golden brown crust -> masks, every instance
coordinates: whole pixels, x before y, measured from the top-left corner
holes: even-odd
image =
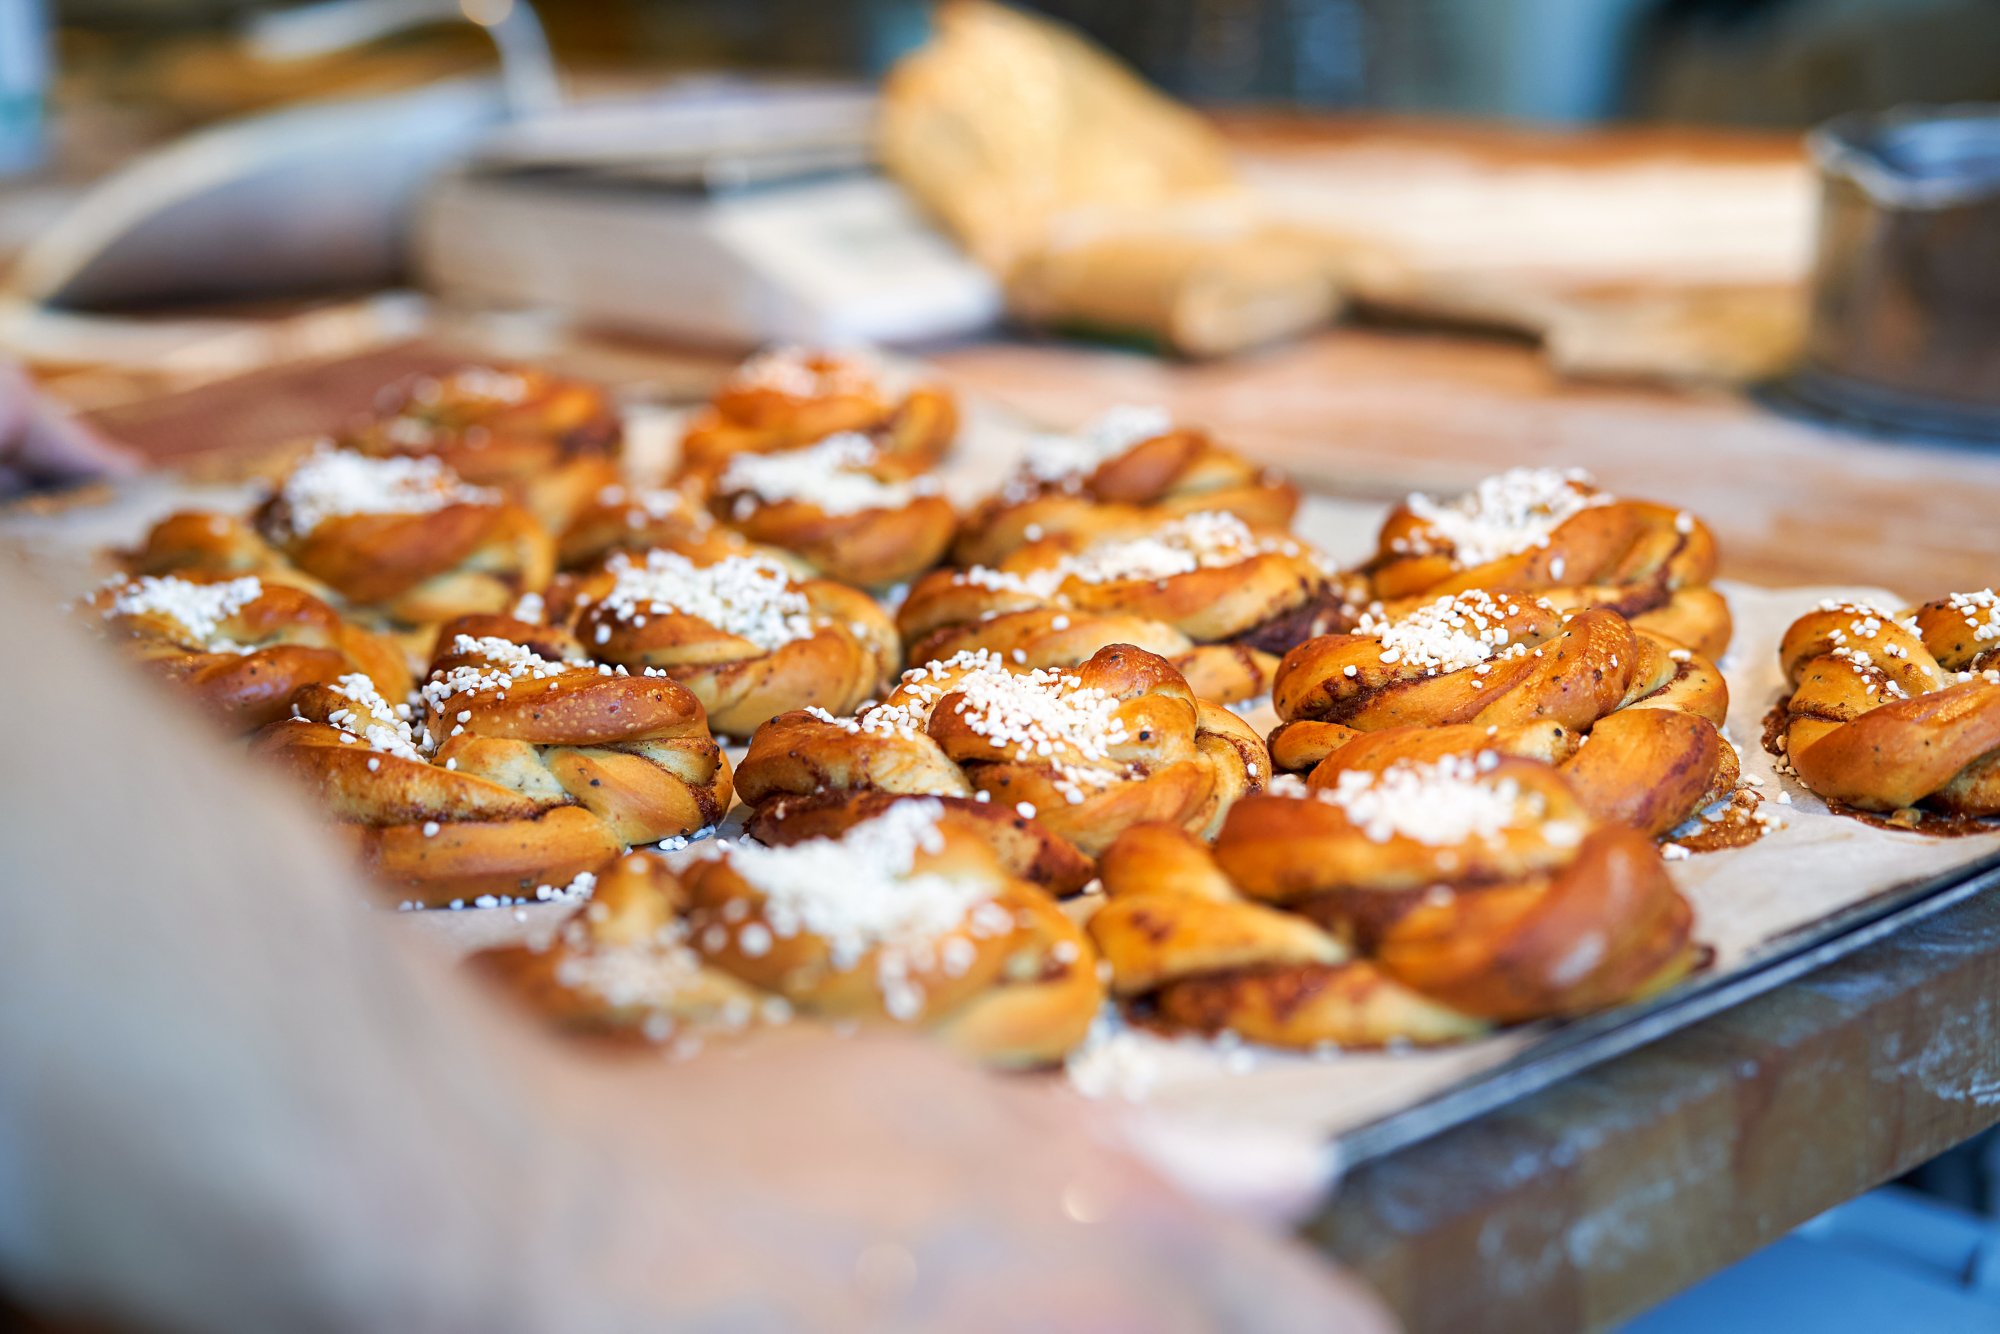
[[[1001,652],[1031,667],[1074,667],[1106,643],[1135,643],[1167,657],[1181,668],[1201,697],[1227,703],[1254,697],[1268,688],[1274,655],[1250,644],[1262,628],[1290,620],[1325,600],[1333,583],[1309,550],[1283,535],[1237,531],[1248,541],[1239,558],[1165,575],[1090,580],[1071,570],[1080,551],[1086,560],[1093,543],[1074,532],[1029,543],[999,562],[995,570],[935,571],[915,583],[897,615],[914,664],[976,647]],[[1150,521],[1093,531],[1097,541],[1144,540],[1159,529]]]
[[[1713,659],[1727,648],[1733,627],[1726,602],[1709,586],[1717,568],[1717,547],[1709,527],[1687,512],[1651,502],[1606,498],[1580,479],[1569,485],[1597,502],[1559,522],[1542,542],[1510,555],[1468,564],[1459,558],[1449,537],[1405,503],[1390,514],[1381,532],[1376,556],[1365,568],[1378,598],[1390,601],[1475,590],[1536,593],[1563,609],[1599,607],[1617,611],[1633,622]]]
[[[1600,608],[1564,614],[1545,601],[1525,595],[1470,593],[1444,604],[1421,600],[1382,608],[1383,620],[1404,624],[1411,613],[1430,618],[1440,610],[1479,626],[1496,650],[1482,661],[1455,667],[1456,658],[1431,662],[1385,640],[1379,621],[1363,625],[1368,632],[1322,636],[1287,653],[1274,678],[1273,704],[1283,722],[1270,738],[1272,758],[1289,771],[1312,769],[1320,782],[1357,765],[1491,749],[1545,760],[1566,769],[1595,815],[1660,836],[1734,790],[1741,773],[1735,753],[1718,731],[1727,713],[1727,690],[1719,670],[1699,655]]]
[[[1110,966],[1113,995],[1142,1004],[1169,1027],[1211,1034],[1226,1032],[1251,1040],[1295,1049],[1328,1044],[1367,1048],[1399,1040],[1425,1045],[1476,1036],[1486,1025],[1402,987],[1309,919],[1250,901],[1235,889],[1204,846],[1180,829],[1145,824],[1126,831],[1107,852],[1101,865],[1107,900],[1089,920],[1088,930]]]
[[[777,798],[873,791],[903,794],[971,797],[974,790],[964,774],[925,733],[908,734],[901,731],[859,734],[801,710],[779,715],[756,731],[737,775],[738,789],[744,801],[759,808]]]
[[[740,535],[713,520],[692,487],[640,488],[621,483],[599,488],[576,512],[561,534],[557,545],[558,565],[565,570],[587,569],[615,551],[641,552],[658,549],[669,550],[699,561],[712,561],[728,555],[749,554],[757,549]],[[800,574],[810,572],[801,564]]]
[[[1583,795],[1585,804],[1598,819],[1628,826],[1650,836],[1663,837],[1698,813],[1733,794],[1741,780],[1741,765],[1735,749],[1704,716],[1667,710],[1627,708],[1605,717],[1590,729],[1587,740],[1559,766]]]
[[[495,642],[546,642],[540,627],[521,626],[518,640],[506,632],[506,623],[473,623],[468,629],[490,633],[458,636],[432,664],[432,684],[426,689],[429,731],[439,740],[435,763],[527,793],[557,795],[592,812],[623,843],[647,843],[696,831],[718,822],[732,800],[729,763],[709,731],[702,706],[690,692],[670,679],[607,672],[588,667],[545,674],[501,675],[498,687],[484,683],[506,659],[489,656],[485,646]]]
[[[1481,1036],[1489,1026],[1395,981],[1372,961],[1357,958],[1337,965],[1301,964],[1211,972],[1176,980],[1161,987],[1154,1001],[1159,1018],[1170,1026],[1211,1034],[1228,1032],[1251,1041],[1291,1048],[1315,1048],[1327,1044],[1350,1049],[1372,1049],[1388,1045],[1437,1046]]]
[[[423,625],[474,612],[497,612],[512,606],[523,593],[544,589],[553,573],[554,546],[547,532],[525,509],[511,503],[458,503],[420,514],[355,514],[326,519],[307,533],[288,537],[279,544],[287,556],[302,571],[330,586],[348,602],[407,625]],[[267,532],[274,514],[266,508]]]
[[[1128,643],[1166,657],[1184,676],[1197,697],[1224,705],[1251,699],[1267,691],[1278,660],[1274,655],[1236,643],[1198,644],[1168,624],[1115,613],[1100,614],[1043,607],[1000,613],[990,618],[939,628],[910,646],[907,658],[913,662],[944,660],[962,652],[985,648],[1029,669],[1074,667],[1107,643]]]
[[[623,847],[603,822],[577,806],[554,806],[535,816],[509,820],[442,823],[433,835],[425,824],[352,825],[346,829],[365,875],[388,888],[402,902],[430,908],[470,905],[484,895],[531,898],[541,886],[563,887],[583,873],[597,873],[619,855]]]
[[[1529,877],[1567,863],[1574,846],[1566,834],[1590,827],[1590,819],[1574,789],[1553,768],[1528,759],[1495,756],[1481,771],[1491,783],[1509,779],[1517,788],[1520,817],[1491,838],[1436,845],[1401,834],[1371,839],[1337,804],[1315,797],[1264,795],[1239,801],[1214,842],[1217,862],[1241,892],[1253,898],[1341,922],[1346,928],[1362,929],[1378,915],[1380,906],[1420,897],[1436,884],[1480,883]],[[1383,769],[1410,763],[1394,760]]]
[[[814,707],[845,714],[876,695],[895,669],[901,651],[892,622],[865,593],[828,580],[789,580],[789,589],[802,597],[812,620],[811,633],[768,649],[693,615],[656,611],[634,616],[607,600],[618,581],[622,558],[614,556],[608,563],[567,580],[560,598],[551,598],[550,615],[568,621],[593,658],[638,672],[652,668],[683,684],[701,701],[716,732],[742,738],[786,711]]]
[[[689,902],[689,940],[710,964],[758,988],[779,994],[802,1012],[835,1020],[901,1021],[929,1028],[962,1052],[995,1065],[1030,1066],[1056,1061],[1083,1040],[1105,994],[1090,941],[1045,893],[1008,875],[982,836],[949,811],[937,823],[937,837],[917,850],[909,872],[985,888],[985,902],[954,926],[884,966],[882,944],[847,957],[809,929],[766,913],[766,894],[732,866],[730,854],[692,864],[681,877]],[[893,995],[884,979],[895,978]]]
[[[134,575],[208,575],[230,577],[254,576],[272,584],[288,584],[325,599],[334,596],[331,589],[292,565],[279,550],[267,542],[247,518],[208,511],[180,511],[157,522],[138,546],[118,554],[120,567]]]
[[[1125,832],[1107,853],[1101,865],[1107,900],[1090,919],[1090,930],[1113,969],[1113,991],[1122,996],[1141,995],[1192,975],[1286,965],[1336,965],[1349,961],[1353,952],[1310,920],[1244,899],[1217,869],[1207,849],[1181,829],[1162,825],[1143,825]]]
[[[619,480],[615,459],[623,437],[619,411],[599,386],[532,368],[474,366],[445,375],[414,377],[384,390],[377,413],[353,426],[344,443],[374,457],[435,455],[467,482],[501,487],[551,529],[560,531],[596,491]]]
[[[1297,488],[1279,476],[1259,468],[1197,429],[1175,428],[1139,441],[1084,474],[1044,479],[1024,473],[969,513],[953,550],[953,560],[960,565],[995,565],[1023,545],[1050,536],[1095,537],[1107,527],[1202,512],[1230,513],[1256,528],[1277,531],[1289,528],[1300,500]]]
[[[1087,858],[1096,857],[1122,829],[1160,820],[1200,832],[1212,829],[1240,795],[1262,789],[1269,776],[1269,759],[1253,730],[1222,708],[1196,700],[1177,670],[1159,656],[1126,644],[1100,649],[1071,673],[1037,674],[977,655],[913,671],[884,701],[881,714],[829,721],[806,713],[784,714],[756,733],[737,779],[745,801],[761,809],[772,801],[870,792],[967,798],[1014,811]],[[1005,676],[1037,677],[1056,698],[1103,699],[1102,745],[1088,754],[1068,743],[1041,745],[999,725],[957,683],[981,670]],[[1059,889],[1073,888],[1061,861],[1012,850],[1009,861]]]
[[[953,1048],[989,1064],[1015,1068],[1042,1066],[1057,1062],[1083,1042],[1103,1004],[1105,987],[1097,972],[1095,951],[1085,933],[1048,896],[1030,885],[1018,884],[999,901],[1013,910],[1016,925],[998,982],[937,1024],[933,1030]]]
[[[509,614],[473,614],[457,617],[440,625],[429,643],[426,662],[434,667],[454,654],[456,641],[460,636],[499,638],[527,648],[544,657],[557,660],[585,658],[589,656],[574,635],[559,626],[525,620]]]
[[[633,852],[616,860],[598,879],[589,903],[543,945],[514,945],[478,952],[467,961],[470,967],[567,1032],[660,1040],[686,1029],[739,1028],[764,1010],[767,996],[726,973],[700,964],[686,945],[680,915],[686,900],[678,879],[657,856]],[[613,970],[594,967],[596,961],[612,953],[626,956]]]
[[[958,520],[949,502],[939,495],[917,495],[900,507],[833,514],[805,500],[762,501],[746,494],[722,491],[715,498],[716,511],[750,541],[794,553],[825,577],[863,587],[880,588],[906,581],[936,566],[950,543]]]
[[[1588,835],[1571,864],[1549,877],[1506,887],[1487,887],[1455,895],[1449,903],[1422,903],[1377,929],[1374,955],[1386,973],[1453,1006],[1503,1022],[1582,1014],[1657,991],[1692,970],[1699,955],[1690,942],[1693,912],[1668,879],[1656,852],[1638,832],[1609,826]]]
[[[1501,1023],[1577,1014],[1649,992],[1685,974],[1696,963],[1691,911],[1674,887],[1655,848],[1637,831],[1594,823],[1565,780],[1541,762],[1496,756],[1479,762],[1480,782],[1503,785],[1518,798],[1518,816],[1499,832],[1427,842],[1400,828],[1378,829],[1322,797],[1256,796],[1237,804],[1215,841],[1214,866],[1235,893],[1304,915],[1361,951],[1386,977],[1453,1011]],[[1107,860],[1106,888],[1114,891],[1114,858]],[[1231,957],[1227,969],[1250,966]]]
[[[1981,817],[2000,814],[2000,670],[2000,618],[1989,592],[1938,599],[1900,619],[1881,609],[1840,604],[1810,613],[1791,625],[1780,644],[1780,662],[1793,691],[1785,704],[1784,750],[1802,781],[1820,796],[1864,811],[1887,812],[1922,806],[1953,815]]]
[[[400,650],[390,641],[347,623],[325,602],[293,586],[266,582],[254,597],[216,622],[216,635],[235,647],[214,651],[175,617],[161,612],[119,612],[114,609],[121,595],[135,585],[130,580],[103,587],[80,606],[85,616],[111,635],[131,659],[193,698],[201,709],[234,732],[246,734],[288,715],[294,695],[309,685],[328,685],[355,671],[368,676],[385,696],[398,700],[408,694],[412,677]],[[243,575],[188,573],[171,577],[198,586],[221,584]]]
[[[483,895],[532,896],[537,885],[567,885],[578,873],[600,871],[621,849],[609,826],[588,811],[548,795],[528,795],[489,779],[371,750],[334,726],[304,718],[279,721],[257,735],[252,752],[275,762],[305,786],[325,814],[343,827],[365,872],[401,900],[432,908],[472,901]]]
[[[1034,489],[1011,501],[1004,492],[984,499],[966,514],[951,549],[952,564],[965,567],[978,566],[996,567],[1021,548],[1053,536],[1075,544],[1140,532],[1168,516],[1150,514],[1141,506],[1106,502],[1077,491]]]
[[[1095,874],[1095,865],[1072,845],[1014,808],[970,797],[943,795],[916,796],[875,789],[848,792],[832,791],[806,795],[781,794],[759,803],[746,825],[746,832],[759,842],[782,847],[808,839],[837,837],[855,825],[874,818],[895,803],[916,800],[938,800],[953,817],[978,831],[1008,873],[1062,896],[1080,891]]]
[[[627,675],[560,661],[575,644],[561,631],[497,617],[477,617],[446,626],[426,691],[422,728],[436,743],[434,751],[369,740],[400,729],[387,701],[370,702],[334,688],[306,687],[293,700],[298,714],[260,732],[253,747],[304,781],[330,819],[349,827],[366,868],[412,901],[431,906],[488,895],[522,896],[600,868],[625,845],[692,833],[717,822],[732,800],[731,770],[693,695],[666,678]]]
[[[934,466],[946,453],[958,430],[958,412],[952,396],[938,385],[916,385],[900,395],[885,388],[871,368],[853,358],[822,352],[766,354],[795,362],[801,375],[759,376],[759,357],[725,382],[707,407],[695,415],[682,439],[682,470],[710,474],[739,452],[769,453],[805,447],[834,434],[851,431],[869,435],[886,454],[908,461],[914,471]]]

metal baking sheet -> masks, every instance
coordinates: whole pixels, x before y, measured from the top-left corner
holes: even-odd
[[[1697,935],[1719,949],[1712,969],[1655,999],[1565,1024],[1526,1026],[1444,1051],[1300,1057],[1115,1031],[1070,1070],[1079,1088],[1127,1105],[1140,1143],[1185,1180],[1200,1165],[1195,1187],[1237,1199],[1316,1194],[1341,1167],[1393,1152],[1740,1003],[2000,882],[2000,834],[1942,842],[1883,831],[1830,815],[1798,787],[1779,778],[1757,744],[1763,712],[1777,693],[1775,643],[1785,624],[1824,595],[1866,591],[1728,586],[1739,634],[1723,664],[1732,692],[1731,734],[1770,794],[1788,786],[1794,805],[1780,808],[1791,827],[1754,846],[1673,863],[1673,873],[1697,906]],[[95,552],[133,540],[158,516],[187,505],[248,506],[249,487],[201,487],[156,475],[99,495],[95,503],[0,513],[0,543],[26,557],[64,593],[78,592],[100,571]],[[947,489],[960,501],[985,492],[1012,466],[1031,428],[983,403],[967,411],[969,441],[947,477]],[[1383,506],[1313,495],[1301,515],[1299,531],[1341,562],[1357,561],[1371,549]],[[456,950],[492,943],[533,927],[503,911],[408,915],[397,925],[435,936]],[[1165,1070],[1138,1090],[1102,1076],[1121,1061],[1120,1047],[1136,1047]],[[635,428],[635,450],[657,469],[674,435],[671,412]]]
[[[1987,852],[1964,867],[1886,891],[1776,939],[1726,973],[1708,971],[1655,998],[1563,1024],[1508,1061],[1397,1112],[1369,1121],[1338,1137],[1343,1165],[1351,1166],[1389,1154],[1512,1103],[1577,1074],[1723,1012],[1862,949],[1918,921],[2000,886],[2000,853]]]

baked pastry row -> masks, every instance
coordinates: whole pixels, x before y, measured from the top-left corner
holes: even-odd
[[[894,386],[859,362],[784,353],[752,363],[691,426],[675,484],[650,490],[623,481],[589,395],[536,373],[471,372],[400,392],[385,417],[301,461],[254,516],[176,516],[132,556],[135,579],[99,594],[89,611],[164,675],[190,682],[262,753],[300,776],[403,902],[479,904],[547,897],[598,876],[605,899],[520,973],[571,1020],[612,1027],[787,1006],[840,1019],[881,1013],[964,1034],[968,1050],[1009,1062],[1049,1060],[1080,1036],[1102,949],[1112,989],[1152,1021],[1300,1045],[1445,1040],[1525,1018],[1576,1013],[1666,984],[1693,964],[1689,919],[1650,842],[1731,793],[1737,757],[1719,731],[1727,696],[1709,657],[1729,639],[1712,538],[1691,515],[1605,495],[1574,474],[1511,472],[1448,504],[1415,497],[1391,518],[1371,562],[1340,572],[1286,532],[1297,494],[1200,433],[1131,409],[1036,449],[1019,476],[960,520],[926,472],[949,444],[956,410],[935,386]],[[827,974],[827,959],[852,955],[794,931],[804,955],[699,948],[719,913],[739,927],[765,910],[721,868],[783,853],[836,859],[915,806],[950,852],[937,864],[989,887],[1018,922],[975,943],[981,986],[927,986],[918,1009]],[[635,1008],[560,978],[593,975],[592,953],[665,934],[699,958],[692,1002]],[[714,824],[740,794],[755,843],[684,873],[623,857],[628,846],[682,838]],[[1267,743],[1226,705],[1270,690],[1282,724]],[[1081,933],[1052,904],[1096,880],[1108,896]],[[1415,794],[1414,810],[1477,809],[1460,827],[1381,813]],[[864,589],[922,574],[892,616]],[[715,734],[750,739],[733,771]],[[886,878],[892,887],[930,874],[921,858]],[[1278,770],[1309,774],[1304,787],[1271,791]]]
[[[1301,1049],[1447,1043],[1478,1036],[1498,1024],[1585,1013],[1669,987],[1701,962],[1690,911],[1643,834],[1593,820],[1562,776],[1536,762],[1490,754],[1351,771],[1332,785],[1245,797],[1222,816],[1212,847],[1184,824],[1150,821],[1126,826],[1102,853],[1103,889],[1075,919],[1007,864],[969,806],[927,796],[893,796],[838,832],[782,845],[706,845],[676,870],[657,857],[629,856],[609,873],[594,902],[542,940],[486,953],[475,964],[572,1029],[653,1037],[738,1029],[777,1015],[919,1024],[977,1058],[1009,1065],[1045,1064],[1075,1048],[1098,1015],[1108,988],[1138,1022]]]
[[[249,574],[302,586],[379,625],[428,631],[451,616],[507,611],[523,593],[545,591],[559,570],[594,576],[617,553],[671,552],[700,564],[761,555],[802,581],[818,578],[874,591],[924,575],[898,608],[905,666],[984,647],[1038,666],[1074,666],[1106,642],[1133,642],[1170,656],[1206,697],[1229,702],[1265,694],[1279,655],[1316,634],[1350,628],[1373,602],[1464,590],[1536,592],[1561,610],[1603,606],[1710,657],[1728,641],[1727,607],[1713,591],[1714,541],[1696,519],[1662,506],[1611,498],[1573,475],[1530,471],[1503,474],[1449,504],[1414,496],[1385,526],[1378,555],[1358,571],[1337,571],[1286,531],[1298,501],[1294,488],[1154,409],[1116,409],[1073,435],[1036,439],[1016,476],[960,520],[926,469],[947,446],[956,413],[939,387],[903,384],[865,359],[779,350],[748,363],[689,428],[680,471],[670,487],[636,487],[617,477],[615,416],[600,391],[538,372],[476,368],[408,383],[387,393],[382,412],[295,466],[254,516],[187,514],[166,519],[128,559],[133,573]]]

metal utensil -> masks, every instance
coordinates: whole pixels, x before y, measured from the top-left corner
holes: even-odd
[[[1805,365],[1785,389],[1806,406],[1866,427],[2000,443],[2000,105],[1966,105],[1842,116],[1813,131],[1806,144],[1823,182],[1818,254]]]

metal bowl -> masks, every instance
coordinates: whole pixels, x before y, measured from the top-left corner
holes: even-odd
[[[1842,116],[1813,131],[1806,144],[1823,182],[1818,251],[1805,364],[1787,388],[1807,405],[1866,426],[2000,442],[2000,105],[1966,105]]]

